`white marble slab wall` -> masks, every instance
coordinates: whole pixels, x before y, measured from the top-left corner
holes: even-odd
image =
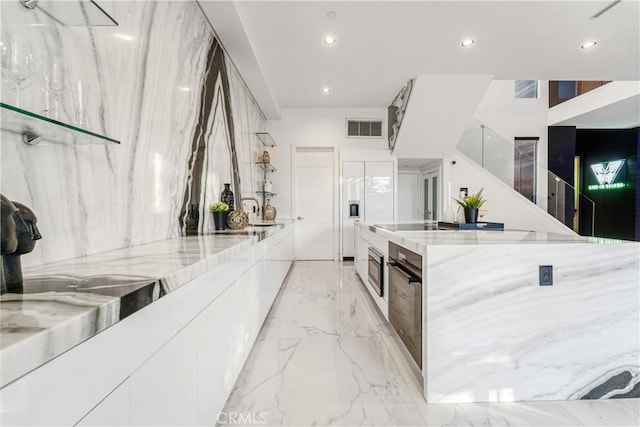
[[[640,246],[634,243],[616,244],[431,246],[426,251],[426,294],[423,319],[426,335],[423,364],[426,368],[424,389],[426,400],[432,403],[547,400],[599,399],[638,396],[640,376]],[[539,286],[538,265],[553,265],[553,286]]]
[[[256,141],[252,133],[264,129],[264,117],[232,64],[223,57],[229,87],[216,87],[219,96],[213,100],[230,102],[231,122],[223,113],[222,104],[203,108],[202,94],[207,82],[207,56],[217,43],[196,2],[170,1],[134,1],[101,3],[120,24],[116,27],[72,27],[56,24],[40,11],[27,10],[16,1],[1,1],[3,46],[13,39],[29,40],[37,63],[36,74],[30,85],[21,91],[21,107],[39,113],[43,110],[43,95],[40,90],[47,67],[43,65],[56,51],[65,58],[70,81],[84,80],[91,84],[86,129],[120,140],[121,145],[62,145],[46,141],[34,147],[23,144],[19,135],[2,130],[0,191],[11,199],[29,205],[39,217],[38,225],[43,236],[33,253],[23,257],[23,266],[36,265],[178,236],[180,232],[179,219],[189,178],[189,165],[194,139],[199,130],[204,132],[206,163],[200,178],[201,230],[209,230],[210,215],[204,206],[218,200],[224,182],[237,182],[243,196],[254,196]],[[67,122],[75,120],[71,93],[60,99],[59,120]],[[1,102],[15,105],[16,97],[8,80],[2,80]],[[239,174],[233,179],[232,153],[235,149]],[[211,116],[201,117],[205,110]]]

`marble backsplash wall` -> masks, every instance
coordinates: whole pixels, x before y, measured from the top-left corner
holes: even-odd
[[[45,107],[42,83],[50,68],[46,65],[51,57],[64,58],[70,82],[84,81],[90,84],[86,128],[122,141],[120,145],[70,145],[55,143],[56,135],[45,139],[39,146],[26,146],[19,135],[2,129],[0,191],[11,199],[29,205],[37,214],[43,239],[39,241],[34,252],[22,258],[24,266],[37,265],[178,236],[180,232],[180,217],[193,174],[190,164],[196,139],[202,139],[207,158],[197,181],[201,228],[205,232],[212,228],[207,205],[218,200],[225,182],[234,183],[236,198],[252,196],[256,189],[255,159],[258,151],[254,132],[264,130],[265,120],[236,70],[224,56],[209,26],[195,2],[140,1],[101,3],[120,25],[116,27],[66,27],[55,23],[40,11],[27,10],[16,1],[1,1],[3,48],[16,39],[29,40],[36,63],[36,73],[29,85],[21,91],[21,107],[40,114]],[[73,123],[76,119],[71,94],[60,97],[58,116],[60,121]],[[220,55],[227,80],[209,78],[211,70],[210,54],[216,49]],[[3,103],[16,105],[16,96],[8,79],[3,79],[1,97]],[[212,104],[203,109],[204,91],[213,91]],[[238,173],[234,177],[233,154],[235,153]]]

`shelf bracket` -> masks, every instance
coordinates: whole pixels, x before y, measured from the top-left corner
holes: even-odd
[[[29,129],[24,129],[22,133],[22,140],[25,144],[30,145],[37,145],[40,143],[42,136],[34,132]]]
[[[19,0],[21,4],[25,7],[29,9],[33,9],[38,6],[37,5],[39,0]]]

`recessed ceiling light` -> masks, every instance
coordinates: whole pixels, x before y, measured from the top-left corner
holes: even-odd
[[[462,47],[468,47],[472,46],[475,42],[475,40],[471,39],[465,39],[461,44]]]
[[[323,40],[326,45],[334,45],[336,41],[334,37],[330,36],[328,36],[323,39]]]
[[[321,90],[323,94],[327,95],[331,93],[332,89],[330,87],[326,87],[326,86],[321,89]]]
[[[182,91],[189,92],[190,92],[190,88],[186,87],[179,87],[178,89]]]
[[[580,47],[583,49],[588,49],[593,47],[597,45],[597,42],[595,41],[588,41],[590,42],[586,42]]]
[[[336,12],[332,11],[329,11],[326,16],[327,16],[327,18],[331,20],[335,18],[336,16]]]

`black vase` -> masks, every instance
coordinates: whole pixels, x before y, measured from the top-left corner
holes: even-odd
[[[465,222],[468,223],[477,223],[478,215],[478,208],[464,208]]]
[[[225,188],[224,189],[221,194],[221,202],[226,203],[228,206],[230,211],[234,210],[234,196],[233,192],[230,188],[231,183],[224,183]]]
[[[215,230],[224,230],[226,226],[228,213],[227,211],[219,211],[217,212],[212,212],[213,214],[214,220]]]

